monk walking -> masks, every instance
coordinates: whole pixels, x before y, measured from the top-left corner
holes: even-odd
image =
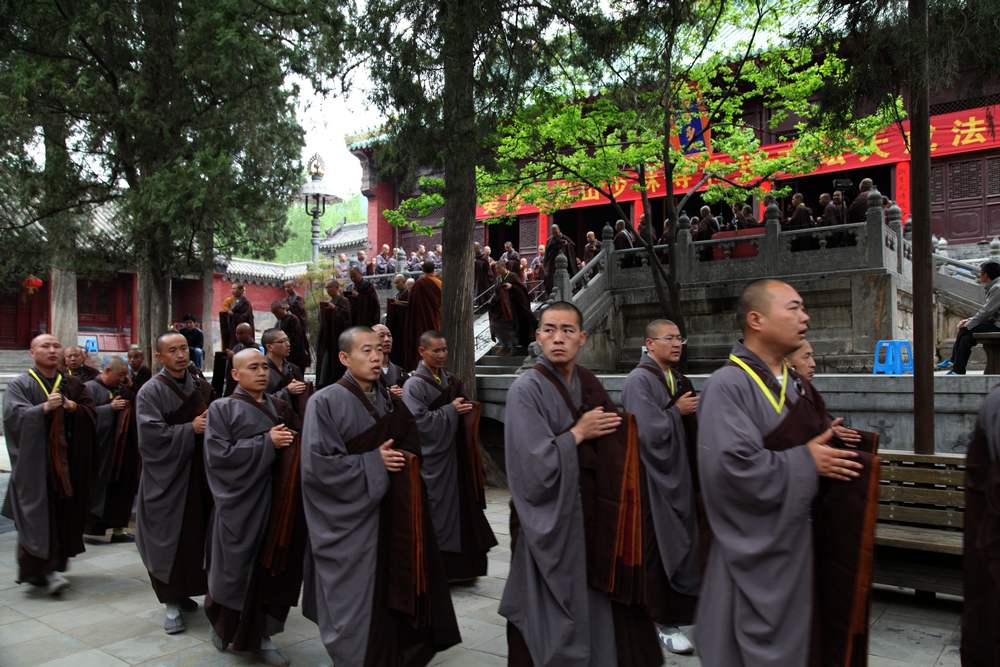
[[[380,340],[383,354],[381,380],[393,396],[399,398],[403,397],[403,385],[409,376],[404,370],[390,359],[393,348],[393,336],[388,325],[378,324],[371,328],[378,336]]]
[[[403,369],[409,371],[415,369],[419,361],[418,347],[420,338],[425,331],[440,330],[442,307],[442,281],[435,273],[434,263],[426,260],[421,267],[423,274],[414,284],[410,292],[402,343],[403,347]]]
[[[866,665],[867,658],[868,605],[871,571],[863,556],[872,546],[878,489],[878,460],[862,450],[840,448],[834,430],[841,420],[830,421],[822,399],[809,382],[789,369],[783,360],[803,344],[809,321],[802,298],[790,285],[776,280],[762,280],[747,286],[738,302],[737,315],[745,341],[733,346],[728,364],[710,376],[699,403],[698,468],[703,496],[713,538],[696,616],[695,638],[703,664],[738,667],[799,666],[814,664]]]
[[[136,543],[158,600],[165,605],[164,629],[167,634],[181,633],[187,628],[181,611],[195,611],[198,605],[190,597],[202,595],[208,590],[204,567],[206,538],[212,507],[212,497],[207,485],[204,467],[203,438],[211,389],[201,378],[188,370],[189,352],[186,339],[176,332],[160,335],[156,342],[156,358],[163,369],[143,386],[136,399],[139,445],[143,462],[138,498]]]
[[[288,665],[288,660],[276,647],[270,637],[282,631],[290,607],[298,603],[306,538],[300,499],[298,421],[286,403],[266,393],[270,368],[266,357],[252,348],[235,355],[233,373],[239,385],[230,397],[216,401],[209,407],[205,436],[206,475],[215,500],[205,611],[212,625],[211,641],[218,650],[254,651],[268,665]]]
[[[96,418],[95,476],[91,491],[90,510],[84,538],[88,543],[103,543],[107,529],[113,529],[110,542],[114,543],[135,541],[127,532],[134,496],[138,481],[138,462],[135,424],[130,391],[126,386],[128,367],[120,357],[109,357],[100,375],[85,385],[95,406]],[[127,489],[119,488],[122,481],[129,485]]]
[[[351,326],[351,307],[348,299],[341,294],[339,282],[335,278],[326,282],[326,291],[330,299],[319,304],[319,312],[320,328],[316,344],[316,384],[319,389],[334,383],[343,375],[344,369],[339,360],[337,345],[340,334]]]
[[[302,492],[310,545],[305,564],[303,612],[318,624],[324,645],[338,667],[426,665],[436,653],[458,643],[460,638],[419,472],[420,441],[413,418],[401,400],[393,398],[378,381],[383,356],[378,336],[368,328],[356,327],[343,332],[339,343],[341,360],[348,372],[335,384],[316,393],[309,403],[302,435]]]
[[[506,467],[511,494],[511,568],[498,612],[507,618],[509,665],[647,666],[663,664],[654,625],[643,602],[641,549],[635,547],[641,528],[642,498],[639,461],[632,424],[615,411],[598,378],[575,362],[587,338],[578,309],[568,302],[555,302],[542,312],[536,337],[543,355],[535,367],[516,378],[508,393],[505,424]],[[621,543],[632,548],[619,550]]]
[[[484,514],[485,504],[484,475],[479,449],[477,429],[480,409],[479,404],[466,399],[463,383],[445,369],[448,357],[447,340],[437,331],[428,331],[421,337],[419,351],[421,362],[403,387],[403,401],[416,420],[421,442],[421,473],[427,488],[433,524],[449,581],[455,582],[471,580],[487,574],[487,551],[498,543]]]
[[[95,433],[94,407],[82,382],[77,378],[61,373],[62,346],[54,336],[43,334],[32,339],[29,350],[34,366],[16,377],[6,387],[3,404],[4,432],[12,469],[3,515],[14,520],[18,535],[17,558],[17,583],[25,582],[56,596],[71,584],[62,573],[67,570],[69,558],[85,551],[82,537],[89,501],[89,489]]]
[[[677,325],[668,320],[654,320],[646,326],[645,346],[647,351],[625,380],[622,397],[622,406],[636,418],[649,502],[645,512],[644,531],[645,553],[650,559],[647,569],[647,602],[658,629],[660,641],[668,651],[680,654],[691,654],[694,648],[678,626],[692,624],[700,584],[699,529],[696,500],[695,439],[697,434],[696,411],[699,402],[690,381],[672,366],[680,361],[684,343]]]

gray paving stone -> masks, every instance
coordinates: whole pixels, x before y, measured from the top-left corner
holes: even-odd
[[[99,650],[91,649],[41,663],[38,667],[119,667],[126,666],[129,664]]]
[[[135,664],[177,652],[202,643],[197,639],[186,633],[174,635],[167,635],[161,629],[149,633],[117,642],[103,647],[104,651],[131,664]]]

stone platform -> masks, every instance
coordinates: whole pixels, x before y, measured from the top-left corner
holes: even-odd
[[[72,560],[68,575],[73,585],[59,598],[37,596],[14,583],[16,533],[0,526],[0,664],[4,667],[120,667],[137,664],[149,667],[214,667],[261,664],[249,656],[217,652],[209,641],[209,627],[202,610],[186,615],[188,632],[168,637],[162,630],[162,607],[156,602],[134,544],[90,546],[85,554]],[[872,630],[868,664],[872,667],[957,667],[960,603],[952,599],[920,604],[910,592],[882,589],[875,592],[871,614]],[[487,515],[500,543],[490,552],[489,575],[470,586],[453,587],[452,595],[464,643],[438,655],[430,665],[457,667],[506,666],[505,621],[496,611],[509,568],[508,497],[506,490],[489,490]],[[296,667],[328,667],[332,664],[319,640],[317,627],[296,608],[291,611],[285,631],[274,640]],[[698,667],[698,658],[668,655],[665,664],[674,667]],[[7,475],[0,475],[0,492],[5,491]]]

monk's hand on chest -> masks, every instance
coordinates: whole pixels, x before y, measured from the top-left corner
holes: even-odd
[[[597,407],[583,414],[570,430],[573,434],[577,445],[584,441],[599,438],[612,433],[621,425],[622,417],[616,412],[606,412],[603,407]]]
[[[859,470],[863,469],[863,465],[855,460],[858,456],[858,452],[836,448],[829,445],[834,435],[834,429],[842,423],[842,418],[834,421],[830,428],[809,441],[807,445],[812,455],[819,475],[842,481],[849,481],[859,476]]]
[[[59,407],[63,406],[64,399],[62,394],[58,393],[53,393],[48,395],[46,402],[43,405],[43,412],[47,413]]]
[[[381,444],[379,449],[385,468],[390,472],[397,472],[403,470],[405,463],[405,457],[403,452],[399,450],[391,449],[395,439],[390,439]]]
[[[207,410],[200,414],[191,422],[195,433],[198,434],[203,434],[205,430],[205,427],[207,419]]]
[[[289,446],[294,441],[295,432],[290,429],[284,424],[280,424],[269,430],[269,436],[275,448],[280,449]]]
[[[697,410],[699,399],[697,395],[692,391],[690,391],[678,398],[675,404],[681,415],[686,416],[695,413]]]

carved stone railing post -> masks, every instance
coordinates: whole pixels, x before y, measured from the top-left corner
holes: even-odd
[[[898,205],[894,204],[886,211],[886,224],[896,235],[896,247],[895,247],[897,259],[896,268],[897,273],[903,273],[903,259],[904,255],[903,250],[904,242],[901,223],[902,217],[902,211]]]
[[[559,299],[565,301],[572,301],[573,296],[568,269],[568,261],[565,255],[561,253],[555,258],[555,271],[554,282],[555,288],[559,290]]]
[[[868,206],[866,216],[867,228],[866,232],[867,254],[867,264],[869,268],[890,268],[885,266],[884,254],[885,234],[885,215],[882,206],[882,194],[873,187],[867,198]]]
[[[781,247],[780,236],[781,227],[780,222],[780,211],[776,203],[771,203],[765,211],[765,233],[762,247],[758,252],[758,256],[763,258],[766,275],[778,275],[782,272],[783,264],[783,257],[787,254],[786,249]]]
[[[613,240],[614,231],[609,221],[606,223],[602,231],[602,243],[601,247],[603,270],[605,274],[606,285],[609,290],[613,287],[615,274],[618,268],[615,261]]]
[[[691,245],[692,241],[690,227],[690,219],[683,210],[679,216],[675,243],[676,245],[675,251],[676,265],[674,273],[677,282],[682,284],[694,282],[692,279],[693,268],[690,260],[691,256]]]

